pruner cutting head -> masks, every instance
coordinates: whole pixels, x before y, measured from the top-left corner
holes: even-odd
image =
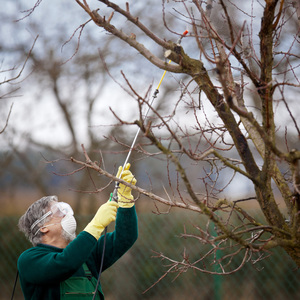
[[[184,36],[185,37],[187,35],[189,31],[187,30],[185,30],[179,39],[178,38],[177,44],[181,44],[181,42]]]

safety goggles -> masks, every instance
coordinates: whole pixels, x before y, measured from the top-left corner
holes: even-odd
[[[62,202],[58,202],[54,204],[53,204],[48,212],[46,213],[40,218],[33,223],[31,227],[31,232],[36,226],[36,225],[45,219],[50,216],[53,217],[63,217],[70,214],[70,215],[74,215],[74,213],[71,207],[68,203]]]

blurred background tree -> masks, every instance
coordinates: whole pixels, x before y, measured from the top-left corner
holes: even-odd
[[[14,96],[0,104],[7,109],[2,109],[3,117],[12,103],[16,104],[12,112],[10,125],[1,137],[1,199],[4,210],[16,213],[16,206],[12,206],[12,199],[17,199],[21,192],[24,198],[27,193],[29,201],[24,201],[24,205],[17,206],[22,211],[28,202],[48,194],[55,194],[67,196],[74,204],[75,211],[87,212],[93,211],[99,200],[88,172],[84,173],[77,173],[72,176],[59,176],[70,173],[73,169],[65,161],[70,157],[78,157],[82,144],[93,152],[93,158],[99,160],[112,172],[121,162],[128,148],[115,143],[116,139],[127,145],[133,133],[128,136],[127,130],[115,123],[113,115],[109,109],[111,106],[129,120],[136,116],[137,111],[132,103],[127,103],[130,96],[111,80],[112,75],[122,80],[120,70],[127,62],[126,70],[134,70],[135,53],[124,50],[121,42],[117,41],[110,35],[105,35],[105,41],[102,33],[94,29],[89,22],[85,23],[85,16],[80,8],[59,1],[37,5],[38,13],[31,14],[31,8],[26,1],[16,1],[8,4],[7,10],[1,12],[2,25],[1,30],[2,41],[0,47],[3,59],[3,67],[11,65],[17,66],[23,62],[33,41],[37,40],[35,49],[30,54],[25,75],[18,82],[18,89]],[[141,85],[141,90],[147,91],[152,83],[155,71],[149,77],[149,65],[142,64],[135,81]],[[105,186],[110,182],[104,177],[97,176],[97,184]],[[107,199],[109,191],[101,193],[101,199]],[[158,26],[153,19],[149,24],[154,27]],[[112,150],[116,155],[114,159],[110,159]],[[141,5],[137,11],[144,11],[145,7]],[[170,89],[166,83],[164,94]],[[14,70],[7,70],[13,75]],[[156,107],[161,104],[157,100]],[[123,49],[117,52],[113,49]],[[6,89],[11,88],[7,83]],[[2,91],[8,95],[9,91]],[[7,204],[6,199],[10,199]]]

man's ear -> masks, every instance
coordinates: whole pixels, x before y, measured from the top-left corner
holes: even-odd
[[[48,227],[41,227],[39,230],[44,234],[48,232],[49,231]]]

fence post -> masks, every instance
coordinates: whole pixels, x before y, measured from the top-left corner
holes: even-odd
[[[213,276],[214,282],[213,280],[214,292],[214,300],[221,300],[222,298],[222,282],[223,280],[222,275],[220,275],[214,274]],[[212,221],[210,225],[211,229],[212,235],[217,236],[217,234],[215,230],[215,226],[213,222]],[[216,258],[215,256],[216,262],[221,258],[221,250],[216,250]],[[214,267],[215,272],[220,272],[221,270],[219,265],[215,264],[215,269]]]

